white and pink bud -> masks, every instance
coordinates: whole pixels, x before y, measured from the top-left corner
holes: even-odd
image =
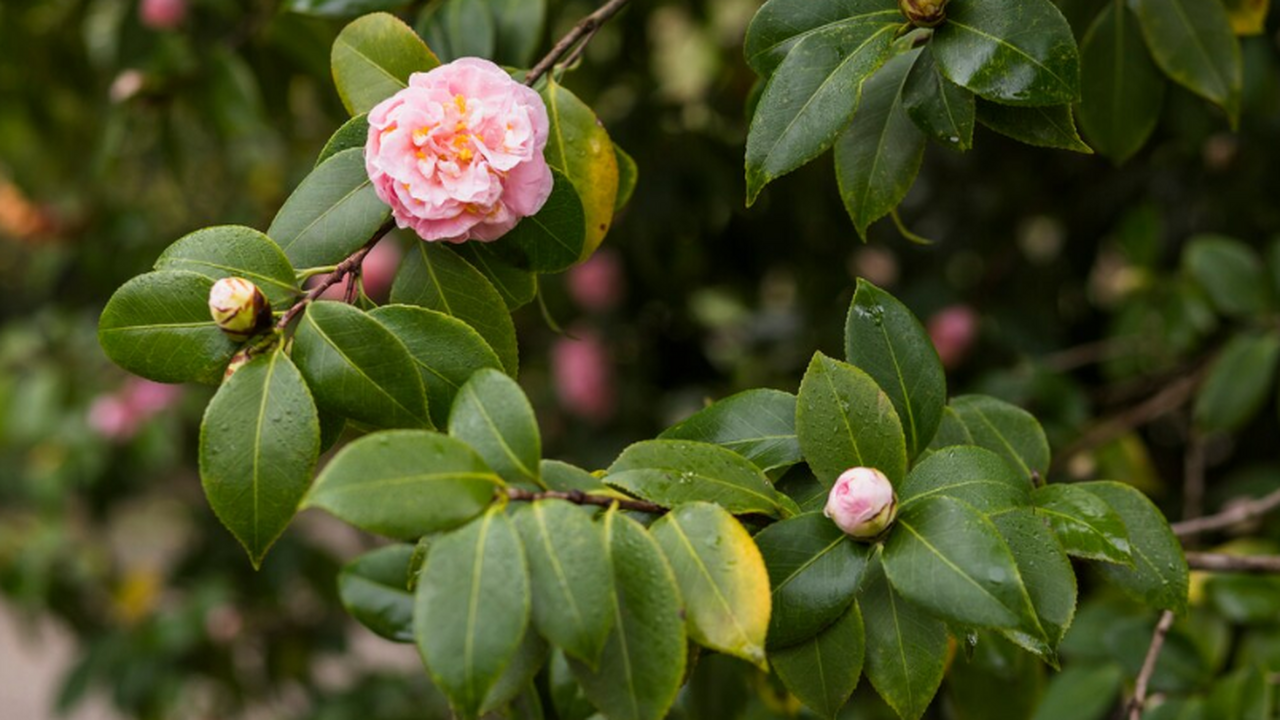
[[[230,277],[218,280],[212,287],[209,297],[209,307],[211,315],[218,327],[228,334],[238,338],[244,338],[252,334],[256,330],[270,325],[270,307],[261,291],[251,282],[242,278]]]
[[[182,24],[187,14],[187,0],[141,0],[139,12],[142,23],[149,28],[157,30],[171,30]]]
[[[897,499],[891,483],[883,473],[873,468],[857,467],[845,471],[837,480],[830,492],[824,511],[825,516],[832,519],[845,533],[858,540],[871,541],[883,535],[897,517]]]

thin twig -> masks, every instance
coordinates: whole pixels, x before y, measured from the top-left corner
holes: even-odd
[[[1260,498],[1240,502],[1216,514],[1175,523],[1172,526],[1174,533],[1181,537],[1185,537],[1227,528],[1262,516],[1280,507],[1280,489]]]
[[[1257,574],[1280,574],[1280,556],[1272,555],[1248,556],[1238,556],[1215,553],[1185,552],[1189,569],[1202,570],[1213,572]]]
[[[1174,614],[1167,610],[1162,613],[1153,633],[1152,639],[1141,669],[1136,681],[1134,695],[1129,705],[1129,720],[1141,720],[1142,713],[1146,702],[1148,686],[1167,634],[1174,620]]]
[[[380,240],[396,226],[394,219],[390,219],[376,230],[368,241],[358,250],[337,265],[335,269],[309,290],[305,296],[286,311],[276,324],[276,329],[284,330],[307,305],[314,301],[328,289],[342,280],[349,274],[357,271],[365,257]]]
[[[630,0],[610,0],[606,4],[581,20],[563,37],[554,45],[550,52],[531,69],[525,79],[525,84],[531,86],[546,73],[563,57],[580,44],[584,45],[591,40],[600,27],[621,10]]]
[[[551,491],[534,492],[518,488],[510,487],[505,490],[509,500],[529,502],[546,499],[558,499],[581,505],[589,505],[607,508],[616,505],[621,509],[657,514],[667,513],[667,509],[657,504],[645,501],[620,498],[612,496],[589,494],[579,490],[575,490],[567,492]]]

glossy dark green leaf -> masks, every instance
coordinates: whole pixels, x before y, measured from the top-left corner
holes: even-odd
[[[536,688],[531,683],[550,657],[550,646],[531,626],[526,629],[516,653],[501,675],[493,684],[485,698],[481,711],[482,716],[493,714],[511,720],[543,720]]]
[[[1123,673],[1120,668],[1113,664],[1089,665],[1072,665],[1050,679],[1033,720],[1103,720],[1109,716],[1122,687]]]
[[[990,451],[976,446],[953,446],[935,452],[912,469],[898,491],[900,506],[904,508],[929,497],[944,496],[964,501],[982,513],[995,514],[1030,505],[1032,485],[1029,478],[1022,475],[1002,458]]]
[[[604,479],[607,484],[665,507],[701,500],[718,503],[733,514],[755,513],[777,518],[794,514],[797,510],[788,498],[776,492],[760,469],[738,454],[718,446],[705,443],[680,440],[652,440],[633,444],[625,450],[610,467]]]
[[[905,720],[919,720],[929,706],[942,681],[947,657],[948,638],[945,624],[909,602],[896,592],[887,580],[879,563],[872,567],[857,601],[863,615],[866,638],[865,671],[868,679],[879,695]]]
[[[360,114],[346,121],[328,140],[318,156],[315,164],[316,168],[331,157],[344,150],[355,148],[363,148],[367,144],[369,127],[367,114]]]
[[[1076,485],[1097,496],[1109,505],[1124,521],[1128,534],[1134,562],[1133,568],[1103,563],[1098,571],[1132,597],[1149,605],[1182,613],[1186,609],[1189,584],[1188,570],[1181,546],[1160,510],[1143,494],[1131,486],[1115,482],[1089,482]]]
[[[319,452],[320,432],[316,409],[302,376],[282,351],[260,356],[235,372],[220,388],[206,410],[200,433],[200,474],[205,493],[214,512],[247,551],[255,567],[259,566],[267,551],[291,521],[310,483]]]
[[[518,652],[529,621],[531,601],[528,571],[520,538],[502,509],[495,507],[479,518],[433,542],[417,586],[414,613],[414,627],[417,644],[434,682],[448,697],[453,708],[463,718],[477,718],[489,693]]]
[[[967,429],[974,444],[992,451],[1001,456],[1029,479],[1036,473],[1043,477],[1047,475],[1050,462],[1050,454],[1048,442],[1043,430],[1036,419],[1024,410],[1008,403],[988,396],[970,395],[953,398],[950,405]]]
[[[1244,331],[1231,338],[1222,349],[1213,363],[1203,384],[1197,394],[1194,409],[1195,423],[1204,431],[1232,432],[1242,428],[1254,417],[1267,400],[1274,382],[1280,351],[1280,337],[1273,332],[1260,333]]]
[[[755,536],[755,541],[763,557],[772,589],[772,612],[767,642],[771,649],[791,646],[811,638],[842,615],[851,604],[863,579],[870,554],[869,546],[850,539],[829,519],[816,511],[770,525]]]
[[[1032,715],[1042,693],[1044,684],[1044,665],[1039,659],[994,633],[982,632],[975,635],[977,642],[963,654],[958,653],[951,663],[947,678],[948,704],[954,709],[956,720],[1026,720]]]
[[[869,374],[891,400],[905,432],[908,458],[914,458],[924,449],[937,430],[946,401],[946,380],[936,349],[918,320],[899,300],[868,282],[860,279],[846,320],[845,331],[846,357],[849,363]]]
[[[446,63],[465,57],[493,58],[496,39],[495,19],[488,0],[446,0],[427,5],[417,24],[417,30],[432,50]]]
[[[316,302],[307,309],[294,337],[293,357],[316,398],[317,405],[327,410],[374,427],[431,427],[422,380],[416,364],[406,348],[393,334],[376,320],[352,306],[336,302]]]
[[[523,219],[503,237],[497,247],[507,257],[518,266],[542,273],[554,273],[562,271],[578,262],[583,253],[586,240],[583,205],[573,185],[563,173],[553,169],[554,185],[545,205],[534,215]]]
[[[1215,573],[1204,582],[1203,591],[1209,605],[1223,617],[1234,623],[1253,625],[1268,624],[1274,617],[1276,608],[1280,603],[1280,578],[1273,575],[1253,575],[1234,573]],[[1240,540],[1217,549],[1218,552],[1246,555],[1274,554],[1277,549],[1273,543],[1244,540]]]
[[[413,540],[427,534],[455,528],[480,514],[490,503],[502,482],[469,447],[459,441],[434,432],[405,430],[382,432],[362,437],[343,448],[321,472],[306,500],[306,506],[320,508],[361,529],[399,539]]]
[[[1272,305],[1273,291],[1269,284],[1266,268],[1256,252],[1240,240],[1216,235],[1200,235],[1191,239],[1183,253],[1183,264],[1186,271],[1207,294],[1220,312],[1232,316],[1250,316],[1265,312]]]
[[[765,640],[769,625],[771,604],[769,576],[760,552],[749,534],[735,518],[718,505],[703,502],[681,504],[653,524],[649,530],[669,561],[684,601],[690,639],[705,647],[740,658],[766,669]]]
[[[334,41],[331,57],[331,67],[337,89],[343,103],[352,115],[366,113],[380,102],[406,86],[412,72],[425,72],[439,65],[439,61],[412,29],[393,16],[385,13],[375,13],[359,18],[345,27]]]
[[[772,73],[795,44],[806,37],[825,30],[850,24],[859,24],[868,14],[877,13],[887,22],[894,21],[893,13],[898,12],[894,0],[771,0],[764,4],[754,16],[747,30],[744,51],[747,63],[758,74],[766,77]]]
[[[1068,554],[1082,558],[1132,566],[1133,560],[1127,530],[1121,517],[1099,497],[1074,484],[1050,484],[1034,491],[1033,496],[1037,514],[1045,518]]]
[[[1100,153],[1121,164],[1143,147],[1156,127],[1164,102],[1165,82],[1151,59],[1138,27],[1137,16],[1123,3],[1108,3],[1101,11],[1086,34],[1081,45],[1082,97],[1079,110],[1081,125],[1092,146]]]
[[[616,590],[615,621],[596,670],[570,658],[572,672],[593,704],[611,720],[660,720],[666,716],[683,681],[686,662],[687,644],[681,597],[672,571],[658,545],[638,523],[610,510],[604,517],[604,531],[613,570]]]
[[[901,22],[901,16],[892,10],[874,9],[806,35],[795,44],[769,80],[757,105],[748,135],[746,154],[747,203],[751,204],[766,184],[812,160],[832,145],[850,121],[858,104],[863,82],[885,62],[895,30]]]
[[[931,49],[926,45],[909,73],[903,92],[903,104],[911,120],[927,135],[945,146],[964,151],[972,148],[975,117],[975,103],[973,93],[949,81],[938,68]]]
[[[1076,606],[1077,589],[1074,571],[1065,552],[1045,520],[1027,508],[1016,508],[991,518],[1012,553],[1041,628],[1045,637],[1034,637],[1022,631],[1005,630],[1005,634],[1017,644],[1056,664],[1057,660],[1057,647],[1073,620]]]
[[[633,194],[638,181],[639,171],[637,163],[628,153],[615,143],[614,149],[619,171],[619,185],[614,207],[615,213],[620,210],[628,204]]]
[[[765,388],[743,392],[716,402],[662,433],[659,439],[681,439],[716,444],[740,454],[765,472],[785,468],[802,461],[799,445],[795,429],[796,397],[789,393]]]
[[[301,296],[293,268],[279,247],[267,236],[251,228],[239,226],[217,226],[199,230],[182,237],[167,248],[156,261],[155,270],[177,270],[194,272],[216,280],[228,277],[239,277],[248,280],[261,290],[271,304],[277,307],[293,303]]]
[[[829,494],[828,488],[822,484],[806,466],[801,465],[794,468],[785,474],[775,484],[776,488],[796,502],[803,512],[809,512],[822,511],[825,507]]]
[[[915,50],[890,59],[863,83],[860,100],[850,125],[840,135],[834,146],[836,173],[843,204],[860,236],[865,240],[867,226],[896,209],[914,183],[922,161],[927,138],[906,113],[903,98],[907,77],[921,51]]]
[[[405,544],[393,544],[368,552],[345,565],[338,576],[338,592],[343,606],[349,614],[367,628],[382,637],[396,642],[413,643],[413,594],[409,589],[409,577],[414,546]]]
[[[346,428],[346,419],[339,415],[325,411],[319,411],[320,433],[320,452],[324,453],[331,449],[338,441]]]
[[[488,0],[494,16],[496,37],[495,48],[495,61],[501,64],[519,67],[527,67],[532,63],[542,37],[547,11],[547,0]]]
[[[985,126],[1003,135],[1032,146],[1066,150],[1087,154],[1094,152],[1080,137],[1075,125],[1075,120],[1070,105],[1062,105],[1039,107],[1017,107],[979,100],[976,105],[977,119]]]
[[[917,501],[902,509],[882,555],[885,572],[896,591],[923,608],[963,626],[1016,629],[1038,640],[1045,640],[1045,632],[1040,626],[1011,551],[993,523],[967,503],[946,496],[934,496]]]
[[[879,469],[894,483],[900,482],[905,474],[907,462],[905,439],[901,423],[890,399],[869,375],[855,367],[817,353],[812,360],[803,379],[798,397],[796,429],[804,457],[817,477],[829,488],[846,469],[862,466]]]
[[[363,148],[352,148],[338,153],[313,170],[292,193],[273,220],[267,234],[281,247],[292,264],[300,269],[337,264],[366,244],[390,217],[390,208],[377,197],[365,168]]]
[[[959,445],[975,445],[972,435],[955,409],[948,405],[943,410],[938,428],[926,451],[917,459],[918,463],[932,453],[944,448]]]
[[[459,389],[476,371],[486,368],[502,369],[502,362],[480,335],[468,325],[448,315],[424,308],[406,305],[386,305],[370,311],[369,315],[389,330],[403,343],[416,364],[424,383],[430,414],[435,426],[443,428],[448,426],[449,413]]]
[[[450,436],[467,443],[508,483],[540,486],[539,463],[541,456],[541,441],[537,422],[528,400],[516,382],[497,369],[483,368],[476,371],[458,392],[451,410],[448,426]]]
[[[533,596],[532,617],[534,628],[555,645],[594,668],[615,620],[613,576],[601,528],[576,506],[557,500],[542,500],[520,509],[513,517],[523,541],[529,565]]]
[[[946,22],[936,29],[931,46],[940,69],[950,80],[984,98],[1012,105],[1041,106],[1070,104],[1079,98],[1079,57],[1071,27],[1051,0],[984,0],[980,2],[956,2],[948,5]]]
[[[454,317],[475,329],[498,355],[509,374],[514,375],[518,368],[518,354],[514,326],[501,296],[481,273],[453,251],[439,243],[420,242],[404,257],[391,290],[391,302],[425,307]]]
[[[545,155],[548,164],[568,177],[580,198],[585,220],[586,235],[580,258],[584,260],[598,248],[612,223],[614,208],[618,196],[619,170],[612,140],[590,107],[551,77],[541,93],[547,106],[550,125]]]
[[[215,281],[204,275],[186,271],[158,271],[134,277],[117,290],[106,304],[99,321],[98,339],[108,358],[129,372],[154,381],[168,383],[194,382],[216,384],[221,381],[227,364],[240,346],[217,327],[210,315],[207,298]]]
[[[282,5],[282,9],[296,13],[324,17],[353,17],[373,12],[394,10],[407,4],[407,0],[286,0]]]
[[[769,656],[770,663],[787,690],[822,718],[834,718],[847,702],[857,686],[863,667],[865,647],[865,637],[862,615],[856,602],[836,621],[813,638],[797,645],[773,652]]]
[[[542,460],[540,464],[540,474],[549,489],[562,492],[570,492],[574,490],[591,493],[623,496],[608,487],[601,480],[591,473],[570,464],[556,460]]]
[[[538,275],[533,271],[518,267],[509,259],[501,255],[492,243],[468,242],[450,248],[464,259],[485,277],[500,294],[508,309],[513,311],[531,302],[536,296],[538,288]]]
[[[1157,64],[1171,79],[1224,108],[1233,118],[1238,114],[1243,82],[1243,65],[1239,46],[1223,4],[1184,0],[1136,0],[1136,10],[1146,42]]]

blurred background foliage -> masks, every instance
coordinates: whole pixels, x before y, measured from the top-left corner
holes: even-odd
[[[862,245],[844,212],[826,159],[773,184],[750,211],[743,207],[744,112],[755,78],[741,60],[741,40],[757,0],[639,1],[599,33],[565,83],[594,107],[616,141],[640,162],[638,189],[595,260],[543,285],[548,312],[568,333],[556,334],[535,307],[518,312],[524,386],[536,405],[548,455],[600,468],[630,442],[647,438],[715,398],[758,385],[794,390],[814,348],[836,354],[856,276],[891,290],[926,321],[948,368],[951,393],[987,392],[1020,404],[1042,419],[1055,449],[1055,479],[1115,478],[1150,492],[1172,519],[1183,514],[1186,448],[1194,448],[1209,480],[1196,512],[1280,487],[1271,368],[1241,367],[1265,375],[1263,411],[1218,433],[1195,429],[1189,391],[1144,423],[1120,422],[1183,379],[1205,372],[1227,340],[1242,330],[1276,333],[1280,275],[1270,239],[1280,238],[1280,18],[1273,12],[1264,33],[1242,38],[1246,98],[1239,128],[1194,95],[1172,88],[1153,141],[1122,168],[1096,157],[1030,148],[984,130],[966,155],[931,146],[919,181],[900,209],[904,223],[934,244],[912,244],[885,220]],[[205,225],[239,223],[263,229],[345,115],[328,75],[328,47],[345,20],[298,15],[274,0],[4,0],[0,5],[0,538],[0,587],[7,605],[27,617],[51,617],[78,637],[80,650],[51,705],[70,709],[89,692],[104,693],[124,718],[229,718],[267,707],[269,716],[323,719],[429,717],[440,703],[413,665],[374,670],[350,650],[358,638],[334,598],[338,563],[372,542],[315,516],[289,532],[256,574],[203,502],[194,465],[198,413],[209,390],[164,388],[125,377],[98,350],[94,328],[104,299],[178,236]],[[1202,692],[1233,667],[1280,671],[1279,591],[1271,579],[1218,577],[1195,584],[1196,612],[1176,628],[1161,691]],[[1106,595],[1085,603],[1049,694],[1118,686],[1135,672],[1155,617]],[[679,710],[687,717],[778,716],[799,711],[766,682],[717,657],[700,663]],[[1242,314],[1220,306],[1206,277],[1182,250],[1204,232],[1237,237],[1266,271],[1269,298]],[[1034,709],[1045,686],[1043,669],[992,641],[955,668],[937,717],[968,717],[964,688],[1015,681]],[[547,42],[594,7],[578,0],[555,0],[549,6]],[[1106,0],[1059,0],[1079,37]],[[1088,636],[1088,629],[1120,618],[1134,628],[1129,643]],[[863,687],[849,717],[882,717]],[[1264,551],[1280,532],[1270,524],[1257,529]],[[399,8],[411,23],[427,3]]]

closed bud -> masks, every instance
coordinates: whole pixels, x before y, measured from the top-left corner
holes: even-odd
[[[902,13],[914,26],[930,28],[940,25],[945,19],[945,10],[948,0],[899,0],[899,8]]]
[[[830,492],[823,514],[832,519],[846,534],[856,539],[869,542],[883,535],[897,517],[897,499],[890,481],[883,473],[873,468],[859,467],[845,471],[837,480]]]
[[[209,297],[209,306],[211,315],[216,324],[226,333],[241,338],[249,336],[257,329],[270,323],[270,308],[263,294],[253,283],[242,278],[228,277],[217,281],[211,289]]]

